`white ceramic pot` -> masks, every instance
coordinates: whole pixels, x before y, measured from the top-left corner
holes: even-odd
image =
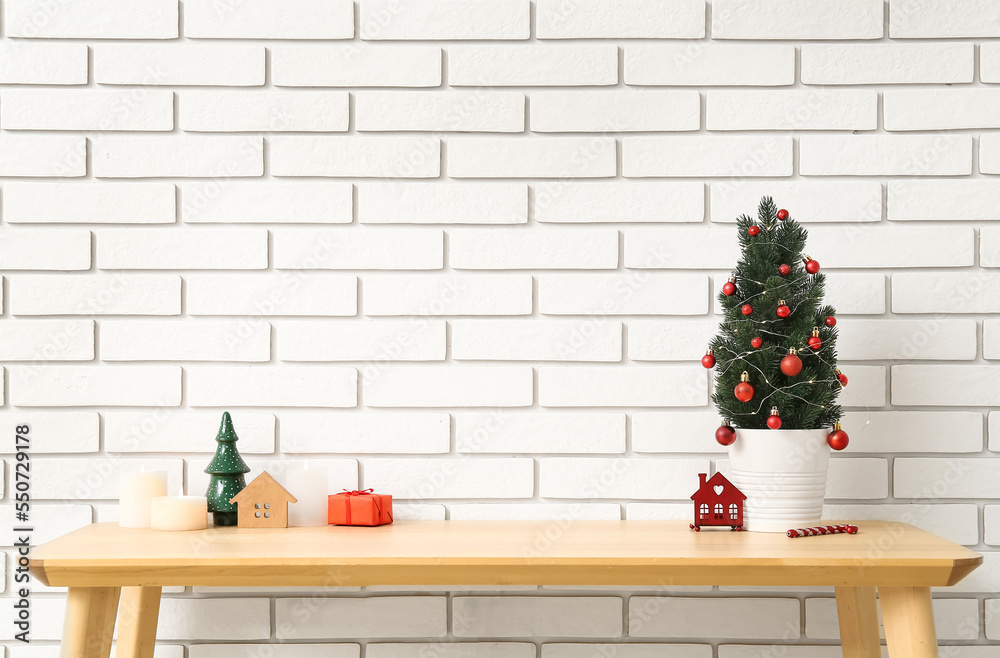
[[[744,510],[744,530],[762,532],[785,532],[790,529],[819,525],[823,508],[830,452],[827,442],[828,429],[803,430],[737,429],[735,442],[729,446],[730,479],[747,497]]]

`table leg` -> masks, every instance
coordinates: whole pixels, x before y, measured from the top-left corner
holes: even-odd
[[[930,589],[926,587],[879,587],[878,589],[889,654],[893,658],[939,658],[932,608]]]
[[[62,643],[60,657],[65,658],[109,658],[120,592],[120,588],[108,587],[70,587],[68,592]]]
[[[875,587],[835,587],[843,657],[848,658],[880,658],[881,654]]]
[[[119,631],[116,649],[116,658],[152,658],[154,650],[161,591],[162,587],[142,587],[136,586],[122,588],[121,608],[119,616]]]

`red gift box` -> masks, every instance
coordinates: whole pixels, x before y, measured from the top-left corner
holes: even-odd
[[[392,495],[375,494],[371,488],[361,491],[346,491],[328,496],[328,523],[338,525],[361,526],[376,526],[392,523]]]

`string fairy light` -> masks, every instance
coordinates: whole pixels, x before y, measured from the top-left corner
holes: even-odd
[[[784,278],[792,272],[790,265],[782,265],[772,274],[765,274],[760,267],[752,268],[751,263],[744,263],[728,279],[736,287],[720,299],[727,315],[720,322],[721,337],[712,345],[724,362],[713,383],[731,376],[732,368],[745,372],[750,371],[771,390],[756,397],[756,409],[748,412],[727,411],[727,415],[735,417],[758,416],[776,396],[798,400],[809,407],[828,410],[829,397],[835,396],[842,388],[841,377],[817,379],[815,371],[812,377],[782,385],[772,380],[764,369],[753,362],[763,363],[762,356],[784,354],[793,335],[783,330],[787,325],[787,316],[798,317],[804,307],[811,308],[821,303],[824,275],[807,267],[805,276]],[[794,246],[804,242],[804,230],[797,234],[780,227],[789,225],[775,224],[772,217],[761,214],[757,221],[745,215],[739,219],[751,225],[747,232],[752,239],[741,239],[744,253],[755,253],[771,261],[795,263],[801,259],[801,249],[792,249],[776,240],[781,237]],[[812,361],[813,366],[835,370],[834,347],[836,333],[834,329],[825,341],[820,341],[815,330],[811,346],[806,337],[793,341],[799,344],[791,348],[789,354],[799,352]],[[781,316],[773,318],[773,310],[757,303],[763,299],[790,299],[793,304],[781,309]],[[748,351],[734,348],[732,339],[749,330],[757,347]],[[837,387],[832,396],[818,395],[827,402],[820,403],[806,398],[810,389],[821,391],[823,386]],[[748,317],[729,319],[728,314],[741,308]],[[833,327],[821,317],[815,322],[819,326]],[[762,345],[761,337],[767,338],[768,345]],[[822,315],[828,315],[827,310],[821,306]],[[753,318],[760,313],[769,317]],[[753,309],[746,313],[747,305]],[[758,291],[751,293],[755,285]]]

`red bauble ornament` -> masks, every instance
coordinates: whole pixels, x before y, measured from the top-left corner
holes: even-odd
[[[715,437],[718,443],[724,446],[730,446],[735,440],[735,431],[733,427],[728,424],[728,421],[727,423],[719,427],[716,431]]]
[[[801,371],[803,367],[802,360],[798,357],[793,349],[780,361],[780,370],[787,376],[792,377],[798,375]]]
[[[808,256],[802,258],[805,266],[806,271],[811,274],[817,274],[820,270],[820,264],[816,261],[812,259]]]
[[[733,281],[731,280],[722,285],[722,292],[727,296],[732,296],[736,291],[736,287]]]
[[[777,213],[777,218],[782,221],[788,218],[789,214],[787,210],[783,209],[779,209]]]
[[[760,229],[759,227],[755,225],[751,225],[748,229],[748,234],[751,236],[755,236],[759,234],[760,233]]]
[[[780,429],[782,422],[781,418],[778,414],[778,407],[772,407],[770,416],[767,418],[766,422],[767,426],[771,429]]]
[[[848,379],[846,375],[845,375],[837,368],[836,374],[838,381],[841,383],[842,387],[846,387],[848,383]]]
[[[734,394],[737,399],[742,402],[749,402],[753,397],[755,392],[753,386],[748,381],[749,376],[747,372],[743,372],[741,376],[741,381],[734,389]]]
[[[753,309],[751,305],[749,304],[744,304],[741,309],[741,313],[745,316],[749,316],[753,313]]]
[[[824,323],[825,321],[826,326],[831,327],[835,327],[837,323],[836,317],[832,316],[828,316],[829,317],[826,317]]]
[[[763,342],[761,338],[759,337],[755,337],[751,340],[751,344],[753,348],[759,348],[762,346]]]
[[[780,275],[787,276],[791,271],[791,267],[787,264],[781,264],[778,269]]]
[[[705,356],[702,357],[701,362],[706,369],[710,369],[715,366],[716,360],[713,354],[712,350],[708,350]]]
[[[833,430],[830,433],[827,438],[828,444],[833,450],[839,451],[844,449],[848,446],[849,440],[848,434],[841,429],[840,423],[835,423]]]
[[[814,327],[811,337],[808,340],[808,346],[814,350],[817,350],[821,348],[822,344],[821,338],[819,336],[819,331],[818,327]]]
[[[786,304],[784,300],[780,300],[779,305],[776,310],[776,313],[779,318],[786,318],[790,316],[790,308]]]

